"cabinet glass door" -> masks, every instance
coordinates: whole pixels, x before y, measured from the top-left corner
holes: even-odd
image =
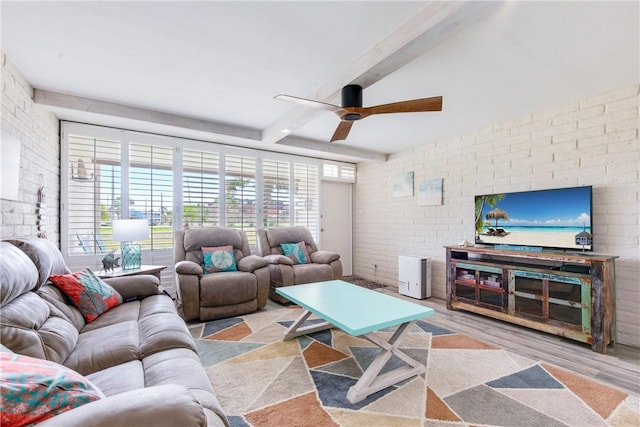
[[[582,328],[587,318],[585,329],[589,328],[588,323],[590,316],[589,310],[590,286],[583,280],[577,277],[529,271],[514,271],[515,313],[522,317],[533,318],[548,321],[552,323],[559,322]]]
[[[456,264],[455,290],[457,299],[464,299],[479,305],[485,306],[489,308],[504,311],[506,304],[506,293],[503,284],[503,270],[492,266],[460,262]]]
[[[464,299],[472,301],[476,301],[476,281],[475,270],[473,270],[471,266],[464,264],[456,265],[455,288],[455,293],[457,298]]]
[[[514,288],[515,292],[515,311],[518,316],[525,317],[544,318],[543,295],[543,283],[541,275],[523,271],[516,271]]]
[[[590,289],[590,287],[578,278],[568,277],[559,277],[554,280],[549,278],[549,319],[580,326],[583,324],[583,316],[582,291],[586,289]],[[590,306],[590,300],[583,306],[586,307]],[[589,299],[590,292],[587,296]]]

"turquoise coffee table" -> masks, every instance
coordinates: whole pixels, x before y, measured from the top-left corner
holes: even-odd
[[[433,315],[434,310],[417,304],[337,280],[277,288],[275,292],[304,308],[303,314],[295,321],[285,333],[284,340],[330,328],[335,326],[353,336],[361,336],[381,348],[380,352],[366,370],[356,384],[348,390],[347,399],[353,404],[378,391],[409,378],[423,373],[427,367],[400,350],[399,346],[404,336],[418,319]],[[379,374],[393,354],[407,364],[379,376]],[[373,332],[393,326],[399,326],[388,341]],[[305,326],[301,326],[312,313],[326,322]]]

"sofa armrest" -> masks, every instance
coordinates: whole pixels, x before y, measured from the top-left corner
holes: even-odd
[[[274,255],[268,255],[263,258],[270,264],[277,264],[294,265],[293,261],[289,258],[283,255],[276,254]]]
[[[175,272],[178,274],[196,275],[201,276],[203,275],[203,270],[201,266],[194,262],[185,260],[186,261],[179,261],[175,266]]]
[[[325,264],[329,264],[334,261],[340,259],[340,255],[336,253],[327,251],[317,251],[310,254],[310,256],[312,263]]]
[[[239,260],[237,264],[238,271],[249,272],[253,272],[257,269],[269,266],[269,262],[265,259],[261,257],[254,255],[249,255]]]
[[[158,278],[152,275],[138,275],[134,276],[128,276],[102,279],[115,289],[122,297],[124,301],[127,301],[137,299],[142,299],[149,296],[161,294],[162,292]]]
[[[184,386],[176,385],[163,385],[134,390],[118,394],[86,404],[58,415],[38,424],[39,427],[77,426],[94,427],[109,427],[121,425],[160,427],[191,426],[207,426],[207,418],[201,405],[196,399]],[[216,425],[213,419],[210,425]],[[225,425],[222,421],[219,425]]]
[[[183,260],[175,264],[175,271],[177,275],[177,296],[182,309],[182,314],[185,321],[191,321],[199,318],[200,308],[200,281],[204,273],[202,267],[198,264],[191,261]]]

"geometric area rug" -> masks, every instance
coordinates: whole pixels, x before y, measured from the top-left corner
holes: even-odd
[[[426,375],[411,378],[380,391],[353,405],[346,398],[347,390],[355,384],[378,352],[378,348],[364,339],[353,337],[336,328],[282,341],[283,333],[302,311],[294,306],[259,311],[254,313],[189,326],[197,342],[200,359],[232,427],[303,427],[310,426],[379,427],[476,426],[577,426],[640,426],[640,398],[555,366],[526,358],[466,336],[419,320],[400,344],[404,352],[427,366]],[[404,363],[393,356],[381,373]],[[391,329],[377,333],[387,339],[392,333]],[[309,317],[308,323],[319,322],[317,318]]]

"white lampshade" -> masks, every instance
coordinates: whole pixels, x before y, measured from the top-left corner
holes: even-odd
[[[113,236],[114,240],[122,242],[145,240],[149,238],[149,227],[146,219],[121,219],[119,220],[113,220]]]

